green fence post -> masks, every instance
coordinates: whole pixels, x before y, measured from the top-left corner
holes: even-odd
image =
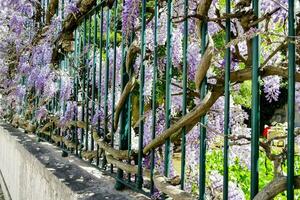
[[[167,58],[166,71],[165,76],[166,74],[166,79],[165,88],[166,86],[165,93],[165,113],[166,129],[170,128],[171,116],[171,90],[170,85],[171,87],[172,71],[172,51],[171,47],[172,39],[172,8],[173,10],[172,0],[168,0],[167,3],[167,54]],[[164,167],[164,174],[167,178],[168,177],[170,172],[170,149],[171,143],[170,138],[168,138],[165,143]]]
[[[144,123],[144,85],[145,79],[144,81],[145,75],[145,70],[144,61],[146,49],[145,43],[146,41],[145,37],[146,21],[146,0],[142,0],[142,8],[141,25],[142,23],[141,32],[141,47],[140,45],[141,50],[140,71],[140,78],[139,99],[139,121],[140,119],[139,127],[139,131],[138,152],[138,163],[137,184],[137,188],[140,189],[142,188],[143,180],[143,171],[142,167],[143,153]]]
[[[295,14],[294,10],[295,6],[294,0],[288,0],[288,34],[289,38],[288,49],[288,144],[287,167],[287,199],[292,200],[294,199],[294,144],[294,131],[295,109],[295,70],[296,72],[295,59]]]
[[[91,37],[91,15],[89,15],[88,22],[88,43],[87,47],[85,44],[85,49],[87,53],[86,57],[85,57],[86,79],[86,87],[84,92],[86,93],[85,106],[86,106],[85,117],[85,133],[86,131],[85,138],[85,150],[88,151],[89,149],[88,145],[89,137],[89,119],[90,114],[89,110],[90,100],[90,61],[89,63],[90,55]],[[85,25],[87,25],[86,23]]]
[[[104,107],[104,111],[105,123],[104,128],[105,136],[108,132],[108,101],[109,77],[109,71],[110,65],[109,58],[110,54],[109,56],[110,37],[110,12],[109,8],[107,8],[106,22],[106,48],[105,46],[106,62],[105,79],[105,92]]]
[[[97,65],[96,60],[96,52],[97,46],[96,48],[97,40],[97,35],[98,31],[97,24],[97,10],[95,10],[94,17],[94,29],[93,52],[93,57],[92,80],[92,105],[91,116],[92,118],[95,114],[95,110],[96,90],[96,69]],[[92,132],[91,143],[91,151],[95,150],[94,149],[94,143],[93,134]]]
[[[152,95],[152,138],[153,140],[156,136],[156,119],[157,101],[156,94],[157,78],[158,58],[158,35],[157,31],[158,23],[158,0],[155,0],[154,12],[154,51],[153,76]],[[151,158],[150,175],[150,179],[151,183],[150,188],[150,194],[153,194],[154,192],[154,183],[153,178],[154,174],[155,162],[155,149],[152,149],[151,154]]]
[[[85,51],[86,43],[86,17],[84,17],[83,38],[82,37],[83,42],[82,44],[81,53],[83,53],[83,63],[81,64],[85,65],[82,67],[83,72],[82,75],[82,86],[81,88],[82,96],[81,115],[81,121],[84,122],[85,120],[85,104],[86,96],[85,92],[86,84],[86,55]],[[80,158],[82,153],[82,148],[85,131],[85,130],[83,127],[81,130],[81,139],[80,154]]]
[[[127,98],[123,107],[120,114],[121,115],[120,120],[119,129],[120,127],[119,148],[120,150],[124,150],[128,149],[128,157],[130,157],[130,152],[131,154],[130,148],[128,148],[130,145],[131,140],[130,135],[131,122],[130,113],[131,111],[129,106],[130,104],[130,94],[128,98]],[[124,33],[122,33],[122,37],[121,50],[122,48],[121,56],[122,64],[120,72],[121,76],[121,91],[123,91],[128,81],[128,75],[126,71],[126,59],[125,57],[126,53],[125,46],[125,42],[126,38]],[[123,180],[124,171],[122,169],[118,169],[117,172],[117,177],[115,187],[118,190],[124,189],[125,185],[119,180]],[[131,174],[128,174],[128,181],[130,181],[130,178]],[[128,163],[130,163],[130,159],[129,158]]]
[[[74,72],[73,76],[74,82],[73,86],[74,96],[74,100],[77,104],[78,102],[78,76],[77,72],[79,68],[78,65],[78,49],[79,51],[78,44],[78,29],[76,28],[74,32],[75,36],[75,40],[74,47],[75,45],[74,59],[73,57],[74,63]],[[76,124],[78,117],[77,112],[78,114],[78,109],[76,108],[75,114],[77,115],[72,119],[75,121],[74,130],[74,141],[76,145],[75,148],[75,155],[78,155],[78,139],[77,124]]]
[[[100,33],[99,50],[100,53],[99,58],[99,63],[98,86],[98,109],[100,112],[101,108],[101,104],[102,90],[102,62],[103,56],[102,52],[103,48],[102,41],[103,43],[103,15],[104,17],[103,10],[103,6],[101,6],[100,13],[101,11],[100,18]],[[97,143],[97,151],[96,164],[98,167],[99,163],[99,159],[100,159],[98,154],[99,152],[99,146]],[[100,134],[100,128],[101,122],[99,119],[98,124],[98,131]]]
[[[117,10],[118,2],[119,1],[115,0],[114,5],[114,18],[113,16],[114,22],[114,29],[113,48],[113,52],[114,50],[113,59],[113,63],[112,82],[112,96],[111,121],[111,132],[112,136],[111,143],[111,147],[114,147],[114,131],[115,133],[114,126],[114,119],[115,105],[115,101],[116,83],[116,58],[117,54],[116,50],[117,46],[117,24],[118,20],[117,15]],[[111,173],[113,173],[113,165],[111,165]]]
[[[184,0],[184,19],[185,17],[184,24],[184,28],[183,47],[183,75],[182,73],[183,78],[182,82],[183,86],[182,105],[182,116],[185,116],[187,113],[187,72],[188,68],[187,57],[188,37],[188,9],[189,3],[188,5],[188,0]],[[184,188],[185,178],[186,155],[186,127],[183,127],[182,132],[182,134],[181,139],[182,137],[181,146],[181,183],[180,187],[183,191]]]
[[[202,124],[206,124],[206,116],[202,116],[200,119],[200,137],[199,135],[200,143],[200,158],[199,177],[199,198],[200,200],[204,200],[205,198],[205,191],[206,171],[206,128],[202,126]],[[201,52],[202,56],[205,53],[207,41],[207,22],[203,22],[201,28]],[[207,78],[205,77],[201,84],[200,89],[200,99],[204,98],[207,92],[207,88],[206,86],[207,82]]]
[[[223,199],[226,200],[228,199],[228,173],[229,175],[228,168],[228,151],[229,147],[228,142],[228,137],[230,133],[229,122],[230,124],[229,118],[230,120],[230,77],[231,59],[231,55],[230,47],[228,47],[227,49],[226,47],[225,60],[225,90],[224,121],[224,164],[223,168],[224,172],[223,181]],[[226,19],[226,43],[227,45],[230,41],[231,30],[230,27],[230,18]],[[226,0],[226,13],[230,15],[231,9],[230,4],[230,0]]]
[[[252,100],[251,107],[252,105],[251,120],[251,175],[251,199],[253,199],[258,192],[259,188],[258,189],[259,184],[258,175],[258,166],[259,152],[260,120],[260,116],[259,93],[259,83],[260,77],[259,73],[260,61],[260,38],[257,34],[252,40],[252,52],[253,56],[252,61]],[[253,6],[254,14],[259,17],[260,4],[259,0],[253,0]],[[255,27],[258,28],[258,25]]]

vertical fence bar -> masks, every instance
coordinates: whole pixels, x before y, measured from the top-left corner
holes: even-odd
[[[228,151],[229,147],[228,142],[228,137],[230,133],[229,125],[230,113],[230,73],[231,63],[230,48],[229,46],[226,50],[225,57],[225,95],[224,116],[224,159],[223,168],[224,172],[223,177],[223,199],[226,200],[228,199],[228,173],[229,175],[228,168]],[[230,29],[230,18],[226,19],[226,43],[227,45],[230,41],[231,30]],[[230,14],[231,11],[230,0],[226,0],[226,14]]]
[[[83,102],[83,97],[81,81],[81,73],[83,72],[82,69],[82,38],[82,32],[81,27],[80,25],[77,29],[78,44],[78,48],[77,52],[78,58],[76,59],[77,63],[77,69],[78,73],[77,78],[77,92],[78,96],[77,97],[78,101],[76,101],[81,103],[79,104],[81,107],[81,112],[82,112]],[[82,129],[81,128],[77,136],[78,143],[77,146],[79,153],[79,157],[81,157],[81,145],[83,137]],[[82,121],[82,114],[79,117],[79,109],[77,108],[78,113],[77,118],[77,120]],[[80,97],[81,97],[80,101],[79,100],[79,95],[81,89],[81,93]]]
[[[127,113],[127,117],[126,126],[128,127],[127,138],[127,143],[128,155],[131,155],[132,145],[131,135],[132,133],[131,129],[132,117],[132,93],[129,93],[128,100],[126,107],[123,109],[126,110],[127,108],[127,112],[128,113],[124,112],[124,119]],[[124,83],[129,81],[128,78],[133,76],[132,68],[130,68],[128,72],[124,74]],[[134,34],[132,31],[129,43],[131,44],[133,40]],[[128,182],[131,182],[131,173],[128,173]],[[130,158],[128,161],[129,165],[131,162]],[[126,141],[123,142],[126,144]],[[126,62],[125,65],[126,67]],[[125,147],[124,148],[125,150]],[[135,161],[136,163],[136,160]],[[136,176],[135,177],[136,179]]]
[[[157,101],[156,94],[157,78],[158,58],[158,36],[157,32],[158,22],[158,0],[155,0],[154,11],[154,52],[153,71],[153,76],[152,95],[152,141],[156,136],[156,117]],[[151,182],[150,189],[150,194],[153,194],[154,192],[154,183],[153,178],[154,174],[155,162],[155,149],[152,149],[151,152],[151,171],[150,178]]]
[[[54,95],[52,99],[52,112],[53,114],[56,113],[56,93],[54,93]],[[53,133],[51,134],[55,135],[56,133],[55,123],[53,122],[52,126],[53,130]],[[56,88],[56,84],[55,82],[55,86]]]
[[[36,113],[39,107],[39,97],[37,91],[35,91],[34,107],[35,113],[34,113],[36,116]],[[39,136],[37,137],[42,137],[41,133],[38,131],[35,133]],[[34,120],[37,127],[39,124],[39,123],[35,118]],[[37,139],[40,140],[40,138]]]
[[[117,21],[118,23],[117,14],[117,10],[118,2],[119,1],[115,0],[114,5],[114,30],[113,53],[114,51],[113,58],[113,63],[112,82],[112,97],[111,120],[111,131],[112,137],[111,142],[111,146],[114,147],[114,131],[115,133],[114,126],[114,117],[115,103],[116,79],[116,59],[117,53],[116,49],[117,45]],[[113,173],[113,165],[111,165],[111,173]]]
[[[188,70],[187,61],[187,57],[188,37],[188,17],[187,19],[188,13],[188,0],[184,0],[184,28],[183,47],[183,78],[182,82],[183,86],[182,105],[182,116],[185,116],[187,112],[187,68]],[[182,134],[181,139],[182,137],[181,146],[181,183],[180,187],[183,191],[184,188],[185,178],[185,169],[186,161],[185,163],[186,155],[186,127],[183,127],[182,132]]]
[[[22,105],[20,109],[20,113],[18,113],[22,116],[24,116],[26,103],[27,99],[27,94],[26,91],[22,99]],[[22,86],[26,86],[26,77],[24,76],[22,76],[22,78],[21,82]]]
[[[81,64],[85,65],[82,67],[83,73],[82,82],[82,86],[81,90],[82,94],[81,114],[81,120],[84,124],[85,120],[85,102],[86,96],[85,92],[86,84],[86,74],[85,76],[86,70],[86,65],[85,67],[86,61],[86,55],[85,51],[86,45],[86,17],[84,17],[83,35],[82,42],[82,47],[81,52],[83,55],[83,63]],[[82,128],[81,131],[81,144],[82,142],[80,149],[80,157],[81,157],[83,141],[85,132],[85,128]]]
[[[58,112],[58,115],[61,116],[62,112],[62,104],[60,96],[60,92],[62,88],[62,76],[60,75],[58,82],[59,87],[59,91],[57,95]],[[62,69],[61,56],[60,54],[59,68],[60,72]],[[59,136],[63,136],[62,133],[62,131],[60,127],[58,129],[58,134]],[[63,139],[59,144],[60,147],[63,147]]]
[[[106,43],[105,50],[106,58],[105,77],[105,85],[104,106],[104,138],[105,138],[108,132],[108,93],[109,85],[108,87],[109,81],[109,63],[110,65],[109,58],[109,54],[110,36],[110,10],[107,6],[106,15]],[[102,167],[105,168],[106,166],[106,159],[104,155],[103,160]]]
[[[87,73],[86,74],[86,91],[85,89],[86,95],[86,107],[85,126],[86,130],[85,141],[85,145],[86,151],[88,151],[89,133],[89,111],[90,87],[90,54],[91,36],[91,15],[89,15],[88,22],[89,26],[88,27],[88,45],[84,47],[86,48],[87,46],[86,52],[87,50],[86,67],[85,65]]]
[[[252,105],[251,122],[251,199],[253,199],[258,192],[259,188],[258,187],[258,168],[259,148],[259,140],[260,132],[259,134],[260,126],[260,119],[259,92],[259,74],[260,60],[259,56],[260,52],[260,40],[259,36],[255,36],[252,40],[252,52],[253,56],[252,61],[252,102],[251,107]],[[259,18],[259,0],[253,0],[253,5],[254,15]],[[258,28],[258,25],[255,27]]]
[[[95,10],[94,17],[94,32],[93,49],[93,57],[92,80],[92,105],[91,116],[92,118],[95,114],[95,104],[96,94],[95,96],[96,90],[96,69],[97,65],[96,60],[96,53],[97,35],[98,31],[97,26],[97,10]],[[94,143],[93,134],[92,132],[91,143],[91,151],[95,150],[94,149]]]
[[[67,69],[67,58],[64,56],[63,55],[64,61],[63,59],[61,69],[63,73],[66,73]],[[68,156],[68,155],[67,151],[63,151],[67,149],[67,148],[64,142],[62,142],[62,156],[64,157]],[[64,117],[66,110],[66,100],[63,100],[62,105],[62,111]],[[66,138],[65,139],[66,134],[66,130],[60,130],[62,131],[62,135],[65,140]]]
[[[294,144],[294,131],[295,109],[295,69],[296,71],[295,62],[295,25],[294,0],[288,0],[288,34],[289,38],[288,49],[288,144],[287,167],[287,199],[292,200],[294,199]]]
[[[101,11],[100,18],[100,33],[99,50],[99,66],[98,83],[98,111],[102,110],[101,109],[101,105],[102,89],[102,55],[103,55],[102,52],[103,47],[102,43],[103,39],[103,6],[101,6],[100,13]],[[98,156],[99,150],[99,146],[97,143],[97,151],[96,164],[98,167],[99,163],[99,154]],[[99,119],[98,124],[98,132],[100,132],[100,127],[101,123]]]
[[[125,139],[121,142],[124,143],[124,147],[122,144],[122,149],[128,149],[128,158],[130,158],[131,152],[131,143],[132,145],[131,136],[131,131],[132,107],[131,108],[132,104],[131,102],[132,98],[132,93],[130,93],[128,97],[128,101],[125,107],[124,106],[124,110],[128,110],[126,111],[128,112],[124,111],[124,116],[125,118],[127,113],[126,125],[124,125],[128,128],[125,131],[125,132],[127,135],[127,142],[124,135],[124,137],[121,137]],[[124,81],[124,82],[128,82],[128,74],[125,74]],[[131,180],[131,173],[128,173],[128,182],[132,181]],[[128,163],[130,164],[131,163],[131,159],[128,159]],[[132,75],[131,73],[130,77]]]
[[[105,136],[108,132],[108,98],[109,80],[109,64],[110,66],[109,58],[109,54],[110,36],[110,12],[109,8],[107,8],[106,23],[106,46],[105,48],[106,58],[105,83],[105,91],[104,108],[104,115],[105,119],[104,121],[105,123],[104,128]]]
[[[139,128],[139,135],[138,156],[138,165],[137,184],[137,188],[141,190],[143,182],[142,172],[143,174],[142,168],[143,150],[143,146],[144,126],[144,85],[145,79],[144,81],[145,75],[145,70],[144,61],[146,48],[145,43],[146,37],[145,39],[146,19],[146,0],[142,0],[142,16],[141,22],[142,26],[141,31],[141,47],[140,45],[141,50],[140,71],[140,78],[139,99],[139,121],[140,119]]]
[[[75,63],[74,64],[74,83],[73,87],[74,93],[74,100],[77,104],[78,102],[78,73],[77,75],[78,69],[78,48],[78,29],[76,28],[74,33],[75,35],[75,48],[74,59],[73,59]],[[78,134],[77,127],[78,109],[76,105],[76,107],[74,119],[73,119],[75,123],[74,132],[74,141],[76,145],[75,146],[75,155],[78,155]]]
[[[166,128],[167,130],[170,126],[171,118],[171,89],[170,89],[172,74],[172,51],[171,47],[172,37],[172,0],[168,0],[167,3],[167,53],[167,57],[166,74],[165,72],[166,77],[166,81],[165,88],[166,86],[165,93],[165,114]],[[169,176],[170,168],[170,144],[171,146],[170,138],[168,138],[165,143],[165,147],[164,170],[164,174],[167,178]]]
[[[130,131],[131,126],[127,125],[131,122],[128,120],[128,116],[130,112],[130,108],[128,108],[128,102],[125,102],[120,115],[121,115],[119,123],[120,123],[119,127],[120,129],[119,134],[119,149],[122,150],[127,150],[125,149],[129,146],[128,144],[130,141],[130,137],[128,136]],[[126,72],[126,62],[125,53],[126,55],[125,44],[126,39],[125,33],[122,33],[122,38],[121,49],[122,47],[121,57],[122,63],[120,72],[121,76],[121,91],[123,91],[128,81],[128,75]],[[117,181],[123,179],[124,171],[118,167],[117,172],[117,180],[115,186],[116,189],[119,190],[124,188],[124,184],[119,181]],[[130,158],[131,151],[128,148],[128,158]],[[128,132],[127,136],[126,134],[126,126],[129,126]],[[128,181],[130,181],[130,174],[128,174]],[[132,160],[128,159],[128,163],[132,162],[130,161]],[[127,98],[130,99],[130,98],[131,97]],[[123,3],[124,5],[124,0]]]
[[[205,165],[206,159],[206,129],[204,126],[200,125],[200,137],[199,135],[200,143],[200,158],[199,177],[199,199],[204,200],[205,198],[205,191],[206,171],[206,163]],[[207,41],[207,22],[203,22],[201,28],[201,52],[202,56],[205,53]],[[207,80],[206,76],[201,84],[200,89],[200,98],[201,100],[205,97],[207,90],[206,86]],[[206,116],[202,116],[200,119],[200,123],[202,124],[206,124]]]

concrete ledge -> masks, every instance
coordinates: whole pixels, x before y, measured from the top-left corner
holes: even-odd
[[[6,184],[4,180],[4,178],[0,169],[0,200],[11,200],[11,197]]]
[[[61,157],[61,150],[47,143],[40,143],[36,142],[36,138],[25,134],[19,130],[14,128],[9,125],[2,123],[0,126],[0,170],[12,200],[53,200],[86,199],[90,200],[95,199],[103,200],[108,199],[124,200],[129,199],[148,199],[147,197],[129,190],[121,191],[114,190],[115,179],[105,175],[87,163],[73,156],[65,158]]]

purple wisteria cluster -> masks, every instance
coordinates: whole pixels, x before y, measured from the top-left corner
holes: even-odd
[[[61,107],[66,110],[64,111],[63,111],[60,117],[59,126],[64,128],[65,126],[65,125],[74,120],[74,119],[78,114],[77,106],[77,102],[71,101],[67,101],[69,102],[63,103],[65,104]]]
[[[75,14],[81,11],[79,9],[77,6],[77,4],[78,0],[70,0],[66,2],[65,9],[65,17],[69,15],[71,12],[71,14]]]
[[[129,36],[130,31],[134,30],[136,23],[139,18],[139,11],[140,1],[138,0],[125,0],[123,7],[122,16],[122,31],[125,35]]]
[[[278,76],[269,76],[264,78],[264,93],[266,94],[266,98],[270,103],[274,101],[277,101],[280,94],[280,86],[281,78]]]
[[[223,176],[219,173],[216,171],[212,171],[209,177],[211,184],[208,190],[210,191],[208,193],[214,198],[220,198],[222,197],[223,189]],[[228,191],[229,189],[228,198],[228,199],[233,200],[246,200],[244,192],[238,186],[238,185],[232,182],[229,182],[229,186]]]

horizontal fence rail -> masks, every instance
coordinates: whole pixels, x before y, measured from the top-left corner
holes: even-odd
[[[58,145],[63,151],[62,155],[75,154],[116,179],[116,189],[131,188],[155,199],[170,197],[174,199],[205,199],[209,196],[219,199],[269,199],[264,196],[264,191],[272,187],[269,182],[276,181],[284,187],[278,190],[282,198],[293,199],[300,198],[299,192],[295,189],[299,189],[299,158],[295,141],[299,131],[295,127],[295,85],[299,78],[296,69],[296,54],[297,36],[294,1],[278,1],[277,7],[262,13],[263,0],[241,1],[183,0],[179,1],[141,0],[131,0],[93,1],[89,9],[77,18],[76,14],[84,11],[71,6],[73,1],[40,0],[42,13],[39,26],[45,26],[50,23],[49,12],[60,19],[59,32],[68,31],[57,55],[57,78],[54,86],[58,88],[53,97],[44,101],[36,88],[26,94],[19,115],[31,120],[39,139]],[[264,90],[262,84],[269,75],[282,75],[287,87],[287,128],[278,123],[269,133],[281,130],[283,135],[261,136],[264,129]],[[268,63],[276,53],[268,58],[265,51],[271,51],[267,46],[268,40],[275,40],[281,34],[269,36],[264,30],[275,12],[282,12],[288,19],[287,28],[288,36],[283,42],[279,53],[286,66],[270,67]],[[277,166],[271,180],[267,182],[263,180],[272,170],[264,168],[273,164]],[[239,99],[243,106],[237,106],[235,101],[242,96],[239,91],[248,92],[249,99]],[[41,112],[44,108],[48,114],[47,118],[38,120],[34,115]],[[235,157],[235,153],[247,159],[248,167]],[[67,20],[74,20],[74,30],[67,29]],[[239,36],[237,21],[242,24],[239,28],[244,28],[245,36]],[[30,81],[25,75],[22,79],[22,85],[26,86]],[[239,170],[246,173],[232,178]],[[242,15],[252,21],[241,22]],[[277,138],[284,146],[274,145]],[[233,182],[244,183],[244,186],[236,186]],[[240,42],[248,53],[243,54]],[[285,72],[276,73],[280,71],[279,67],[285,67]],[[217,13],[216,18],[211,17],[213,11]],[[28,118],[26,112],[34,109]],[[244,197],[240,197],[237,191],[241,191]],[[239,150],[240,145],[248,148]],[[271,159],[262,163],[267,157]],[[216,34],[213,29],[219,29]],[[281,167],[281,172],[275,171]],[[225,61],[221,64],[217,60]]]

